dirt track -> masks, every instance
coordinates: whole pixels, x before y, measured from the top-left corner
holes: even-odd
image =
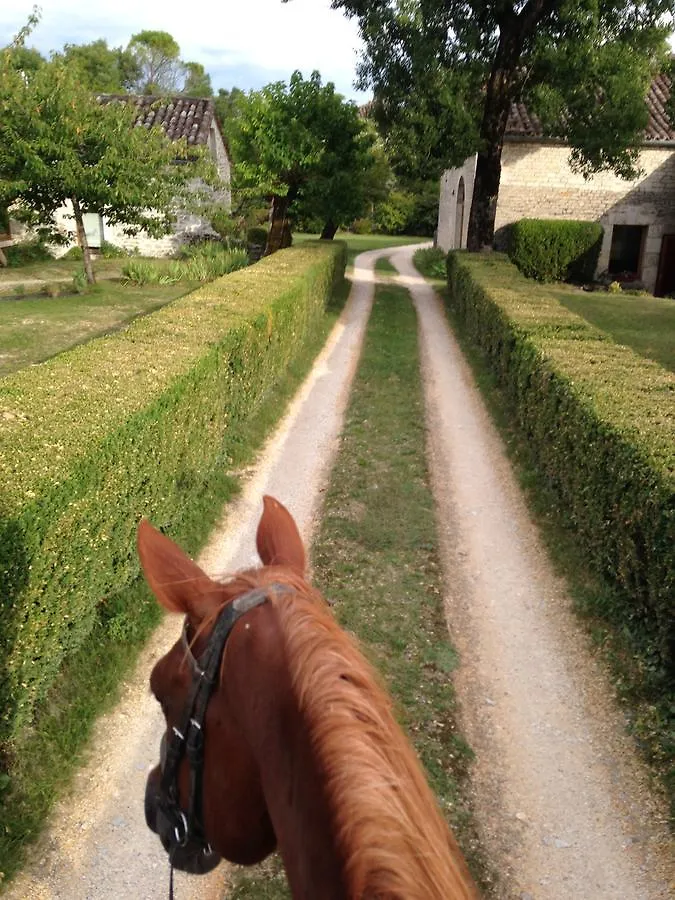
[[[574,617],[564,584],[555,576],[533,526],[499,438],[483,406],[469,370],[446,323],[440,301],[412,267],[409,253],[391,256],[414,300],[419,320],[430,452],[447,584],[447,619],[461,658],[457,687],[463,710],[463,728],[477,756],[473,779],[477,814],[489,857],[503,878],[501,896],[529,900],[663,900],[673,896],[675,871],[664,806],[650,795],[645,776],[607,686]]]
[[[377,256],[391,256],[413,293],[420,318],[431,454],[448,586],[447,606],[450,626],[463,659],[457,680],[466,732],[476,751],[475,800],[488,853],[504,876],[502,896],[530,900],[663,900],[668,896],[669,873],[663,811],[651,797],[619,717],[570,612],[563,586],[554,577],[532,527],[497,436],[484,411],[433,293],[415,274],[410,262],[414,247],[367,253],[358,258],[351,301],[308,381],[253,472],[244,495],[219,528],[199,561],[214,575],[249,564],[253,558],[253,537],[262,492],[274,493],[293,510],[306,540],[310,538],[323,484],[334,450],[372,296],[372,265]],[[162,721],[147,688],[149,669],[174,639],[178,625],[170,618],[157,632],[126,689],[120,706],[100,723],[91,751],[91,762],[77,777],[72,797],[60,805],[31,865],[6,894],[10,900],[147,900],[168,896],[168,871],[164,853],[143,822],[142,799],[146,771],[154,761]],[[206,879],[180,877],[175,887],[178,900],[221,898],[227,870],[222,866]]]

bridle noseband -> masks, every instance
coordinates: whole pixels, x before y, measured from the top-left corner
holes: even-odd
[[[183,849],[200,858],[199,871],[208,872],[218,864],[220,858],[212,849],[204,832],[202,816],[202,795],[204,744],[204,723],[207,706],[219,678],[219,673],[226,642],[236,622],[245,614],[266,601],[270,592],[283,593],[290,591],[286,585],[275,584],[255,589],[237,598],[223,608],[216,622],[206,648],[198,660],[194,658],[189,645],[186,619],[181,639],[193,673],[193,680],[179,725],[173,727],[168,742],[166,733],[162,740],[160,786],[156,797],[158,832],[169,845],[168,849],[171,866],[169,897],[173,899],[173,869],[176,852]],[[178,771],[183,755],[187,757],[190,768],[190,793],[187,813],[179,806]]]

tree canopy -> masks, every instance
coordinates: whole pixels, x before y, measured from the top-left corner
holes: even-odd
[[[106,93],[121,93],[130,89],[138,80],[141,74],[137,61],[131,52],[120,47],[111,49],[103,38],[87,44],[65,44],[62,52],[56,55],[61,57],[66,65],[76,67],[80,73],[84,84],[93,92]]]
[[[644,99],[651,77],[667,63],[667,36],[672,31],[675,0],[519,0],[495,3],[477,0],[332,0],[332,5],[358,21],[366,49],[359,70],[360,86],[374,88],[374,111],[398,166],[438,175],[445,167],[458,165],[474,151],[478,156],[469,228],[469,249],[492,245],[504,134],[512,102],[523,101],[540,117],[549,134],[569,141],[573,165],[587,176],[606,169],[628,178],[636,176],[639,145],[648,116]]]
[[[272,217],[267,252],[272,252],[290,242],[289,208],[295,200],[312,204],[316,215],[324,218],[328,236],[332,237],[335,229],[345,216],[353,216],[352,207],[356,196],[361,194],[358,181],[365,176],[374,159],[370,151],[374,138],[359,115],[356,107],[337,94],[332,83],[321,84],[320,74],[315,71],[307,81],[296,70],[288,83],[276,82],[248,95],[241,105],[232,139],[235,159],[236,187],[272,198]]]
[[[69,200],[72,206],[79,242],[83,249],[88,280],[94,280],[82,217],[85,210],[102,214],[110,224],[121,224],[130,235],[142,229],[154,237],[169,232],[174,223],[177,204],[190,193],[189,186],[195,178],[215,183],[215,171],[202,153],[184,143],[169,141],[160,129],[133,128],[135,108],[121,101],[100,104],[82,79],[79,70],[58,57],[40,66],[29,79],[16,67],[14,58],[19,42],[0,52],[0,208],[13,204],[13,213],[36,227],[44,237],[58,241],[60,234],[53,215]]]

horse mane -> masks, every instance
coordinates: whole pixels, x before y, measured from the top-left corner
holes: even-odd
[[[321,768],[327,777],[326,790],[346,866],[345,872],[350,896],[387,900],[439,900],[478,898],[463,856],[440,811],[415,754],[394,717],[391,701],[379,682],[379,677],[350,637],[339,626],[315,591],[303,581],[295,597],[272,597],[285,645],[293,687]]]

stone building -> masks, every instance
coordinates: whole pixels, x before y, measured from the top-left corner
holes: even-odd
[[[140,95],[99,95],[100,103],[118,102],[133,103],[137,110],[134,127],[161,127],[172,141],[186,138],[188,145],[207,147],[214,161],[223,186],[214,195],[214,200],[229,208],[231,200],[230,188],[231,164],[228,148],[218,121],[213,100],[185,97],[159,97]],[[192,213],[178,211],[174,231],[158,240],[142,232],[133,237],[126,235],[121,225],[112,225],[96,212],[85,213],[84,222],[89,246],[93,249],[100,248],[103,240],[129,250],[136,250],[145,256],[168,256],[190,237],[211,233],[209,222]],[[55,255],[61,255],[76,243],[74,217],[69,203],[56,212],[55,221],[71,238],[70,244],[53,248]],[[24,230],[11,219],[4,227],[0,216],[0,238],[5,246],[13,240],[26,236]]]
[[[523,104],[513,104],[505,135],[495,228],[495,245],[504,247],[504,227],[522,218],[559,218],[598,221],[605,228],[597,273],[607,272],[624,280],[638,279],[648,290],[662,296],[675,292],[675,129],[664,111],[671,87],[668,77],[655,78],[647,97],[650,118],[639,160],[642,175],[634,182],[625,181],[610,173],[600,173],[587,180],[569,168],[569,149],[562,141],[546,138],[536,117],[530,116]],[[476,161],[475,156],[466,160],[462,167],[445,171],[441,178],[437,244],[444,250],[466,246],[468,224]]]

